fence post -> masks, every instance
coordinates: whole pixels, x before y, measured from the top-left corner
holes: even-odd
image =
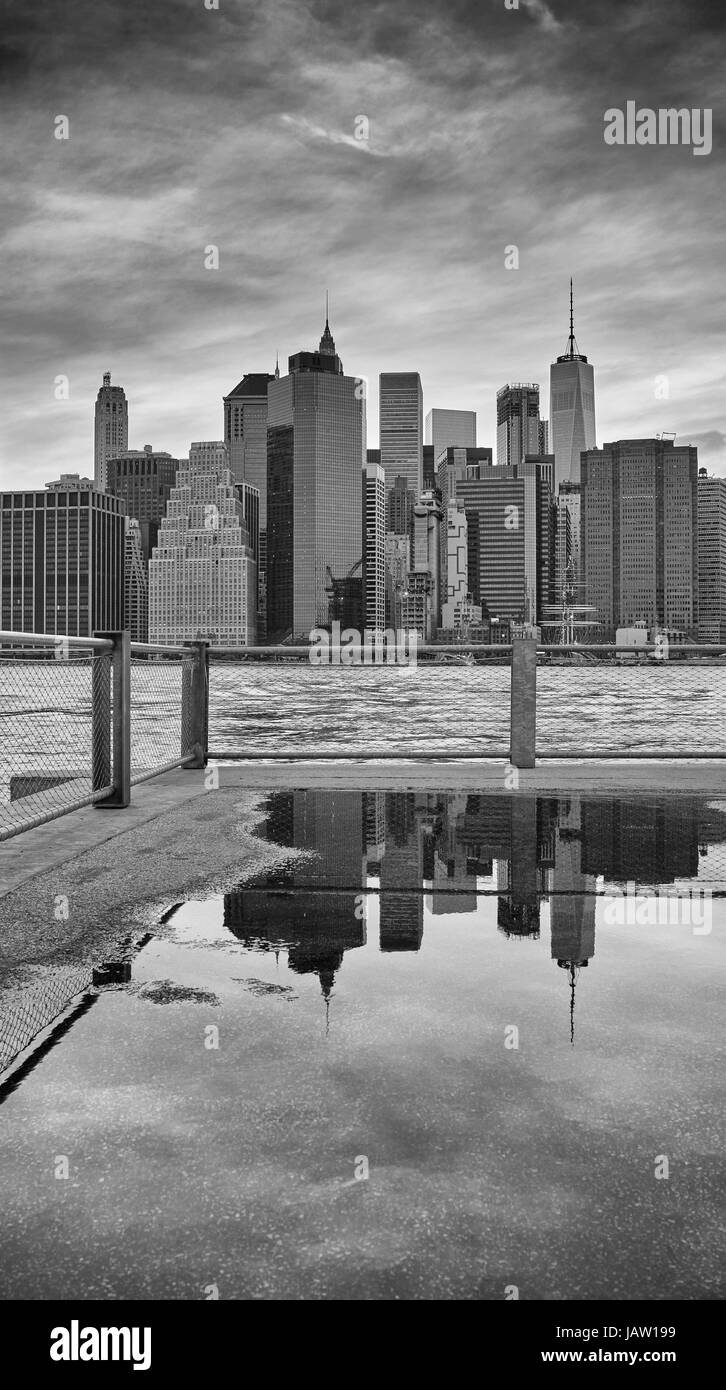
[[[113,789],[110,795],[94,805],[104,809],[122,809],[130,804],[131,762],[130,635],[128,631],[100,631],[93,635],[111,641],[111,673],[105,663],[99,663],[99,668],[94,670],[93,691],[93,723],[94,789],[104,785],[111,785]],[[111,716],[111,726],[109,731],[109,708]]]
[[[209,657],[209,645],[207,641],[200,640],[183,644],[191,649],[191,667],[187,679],[182,682],[181,756],[186,757],[190,752],[194,756],[185,765],[188,770],[198,770],[206,767],[208,758]]]
[[[537,641],[533,638],[512,638],[511,683],[510,763],[517,768],[534,768],[536,752],[536,691]]]

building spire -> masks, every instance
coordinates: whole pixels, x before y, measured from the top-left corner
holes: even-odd
[[[570,330],[565,354],[564,354],[556,360],[561,361],[570,361],[574,360],[587,362],[587,358],[579,352],[574,332],[574,306],[573,281],[570,277]]]
[[[328,292],[326,289],[326,315],[324,332],[321,338],[319,348],[320,353],[329,356],[335,356],[336,352],[335,343],[329,325],[329,299]]]
[[[279,348],[276,353],[276,359],[275,374],[274,372],[275,379],[279,379],[280,375],[279,364]]]

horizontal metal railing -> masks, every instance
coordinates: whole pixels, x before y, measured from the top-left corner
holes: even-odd
[[[129,804],[132,785],[177,767],[204,767],[206,757],[207,661],[205,643],[170,646],[130,642],[128,632],[96,633],[92,638],[1,630],[0,641],[0,841],[86,806],[121,809]]]
[[[726,748],[684,739],[682,729],[698,726],[687,705],[680,714],[681,734],[670,741],[661,728],[650,741],[630,740],[619,709],[663,710],[678,693],[676,672],[663,683],[649,669],[657,665],[710,670],[726,664],[726,645],[689,643],[625,648],[610,644],[542,644],[531,638],[515,638],[512,643],[420,644],[398,662],[387,660],[391,650],[374,643],[331,644],[325,661],[313,660],[316,648],[299,644],[233,649],[196,642],[171,645],[131,642],[125,632],[98,633],[90,638],[0,631],[0,673],[15,672],[16,679],[5,680],[0,774],[5,759],[11,806],[0,801],[0,840],[86,805],[121,808],[129,804],[132,786],[174,768],[203,769],[209,761],[453,761],[477,758],[507,760],[516,768],[534,767],[536,760],[724,759]],[[508,666],[510,675],[493,678],[503,737],[492,734],[488,746],[473,723],[470,739],[465,706],[458,722],[470,743],[466,749],[425,742],[414,748],[359,741],[328,748],[289,740],[266,747],[249,739],[229,747],[209,747],[210,660],[215,671],[250,660],[270,663],[290,660],[350,670],[435,663],[456,671],[456,658],[466,658],[479,667]],[[87,720],[87,769],[72,767],[74,720]],[[82,699],[71,681],[64,695],[62,678],[53,689],[54,673],[65,668],[91,674]],[[719,687],[710,673],[699,693],[703,710],[718,706],[718,728],[723,721]],[[54,770],[54,737],[65,718],[65,762]],[[556,734],[579,720],[587,735],[579,747]],[[33,731],[13,763],[25,716]],[[710,712],[699,721],[702,729],[712,728],[716,717]],[[233,710],[233,728],[245,711],[237,705]],[[501,710],[509,683],[508,720]],[[37,694],[44,679],[48,689],[47,699]],[[577,682],[566,680],[569,671],[579,673]],[[597,743],[612,728],[613,738]],[[23,677],[31,664],[34,676]]]

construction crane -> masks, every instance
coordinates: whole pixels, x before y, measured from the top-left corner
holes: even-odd
[[[353,600],[355,588],[360,581],[355,580],[354,576],[363,564],[363,556],[350,568],[344,577],[336,578],[333,574],[329,564],[325,564],[329,582],[325,590],[329,598],[329,617],[331,622],[347,620],[343,616],[359,609],[360,605],[354,610]]]

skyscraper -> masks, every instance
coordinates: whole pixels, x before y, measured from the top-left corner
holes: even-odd
[[[671,630],[694,636],[697,620],[697,529],[698,521],[697,480],[697,448],[690,446],[676,448],[671,440],[659,439],[620,440],[586,452],[582,459],[580,544],[586,603],[593,605],[604,628],[604,640],[613,640],[615,629],[643,620],[650,629]]]
[[[387,488],[392,487],[396,478],[403,477],[415,503],[423,490],[423,395],[420,375],[416,372],[404,373],[381,373],[379,380],[379,403],[381,464],[385,471]]]
[[[281,639],[290,634],[305,641],[315,627],[329,628],[333,620],[360,630],[362,626],[362,566],[361,503],[362,471],[365,461],[365,404],[359,378],[345,376],[327,320],[318,351],[297,353],[288,359],[289,374],[270,383],[268,391],[268,635]]]
[[[445,551],[446,569],[442,573],[442,589],[441,628],[452,631],[462,624],[462,618],[469,594],[468,561],[468,528],[465,507],[460,499],[455,498],[449,501],[447,508],[446,547]]]
[[[551,456],[531,456],[509,467],[490,464],[491,451],[449,449],[441,459],[438,472],[443,504],[447,509],[452,498],[463,502],[467,521],[467,542],[470,558],[474,552],[478,565],[469,567],[471,598],[488,615],[535,625],[551,593],[552,529]]]
[[[700,469],[698,479],[698,633],[700,642],[726,643],[726,477],[709,477],[705,469]]]
[[[255,643],[255,566],[243,520],[242,507],[236,495],[224,444],[219,442],[192,443],[188,462],[182,461],[149,566],[149,630],[152,643],[176,644],[201,638],[227,647],[244,647]]]
[[[261,490],[266,477],[267,452],[267,395],[269,383],[276,379],[275,375],[268,373],[247,373],[229,394],[223,398],[224,416],[224,438],[228,448],[230,469],[236,483],[246,480]]]
[[[497,464],[507,466],[517,465],[528,454],[537,454],[539,450],[540,402],[538,383],[508,383],[497,392]]]
[[[365,628],[372,631],[385,629],[385,581],[386,577],[385,554],[385,478],[383,470],[379,463],[367,461],[363,473],[363,620]]]
[[[86,637],[99,630],[117,631],[122,628],[125,520],[121,502],[96,491],[91,481],[78,475],[62,475],[60,480],[47,484],[45,491],[5,493],[0,496],[0,628],[7,630]]]
[[[594,393],[594,372],[586,356],[579,353],[574,333],[573,291],[570,280],[570,332],[566,351],[550,367],[550,447],[555,456],[556,482],[558,486],[564,482],[580,484],[580,456],[582,451],[596,448],[595,398]]]
[[[431,642],[435,637],[440,618],[441,590],[441,507],[433,493],[424,493],[414,507],[411,563],[402,596],[401,619],[403,628],[408,631],[417,631],[422,642]]]
[[[132,641],[148,642],[148,566],[144,555],[140,524],[134,517],[127,517],[125,522],[123,622],[124,629],[128,629]]]
[[[267,373],[247,373],[229,395],[223,398],[224,416],[224,436],[228,451],[229,466],[236,485],[246,483],[257,489],[259,496],[258,542],[258,640],[263,641],[266,635],[267,547],[267,424],[268,420],[267,397],[269,384],[279,377],[279,367],[274,375]]]
[[[433,409],[426,415],[425,432],[425,445],[433,445],[433,458],[435,467],[443,450],[451,446],[468,447],[476,447],[476,411]]]
[[[120,499],[128,516],[139,521],[139,532],[144,558],[147,565],[157,540],[159,527],[175,482],[179,461],[166,452],[154,451],[149,443],[141,450],[127,450],[120,454],[109,457],[106,462],[106,492]]]
[[[98,393],[95,408],[94,449],[94,486],[99,491],[106,491],[106,464],[108,459],[127,450],[128,444],[128,408],[125,393],[121,386],[111,386],[111,376],[108,372],[103,375],[103,383]]]
[[[412,532],[415,501],[414,496],[409,487],[407,477],[399,475],[394,479],[387,479],[384,472],[386,491],[386,533],[407,536]]]

